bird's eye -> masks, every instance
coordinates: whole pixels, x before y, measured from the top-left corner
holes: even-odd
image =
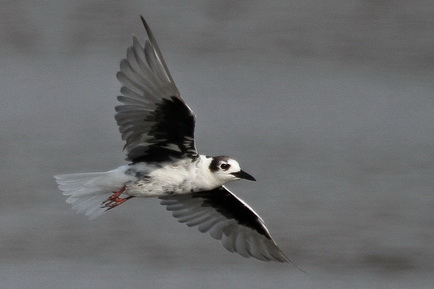
[[[224,170],[226,170],[230,168],[230,164],[224,163],[220,165],[220,168]]]

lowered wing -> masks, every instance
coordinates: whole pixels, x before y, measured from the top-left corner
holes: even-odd
[[[180,195],[168,197],[160,197],[162,205],[166,206],[167,210],[172,211],[173,216],[181,223],[186,223],[189,227],[197,226],[200,232],[208,232],[211,237],[221,241],[225,249],[231,252],[235,252],[245,257],[251,257],[265,261],[290,262],[287,258],[276,244],[264,224],[263,220],[244,202],[223,186],[213,190],[184,195]]]

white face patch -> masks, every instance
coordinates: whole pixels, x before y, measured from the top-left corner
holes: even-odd
[[[227,170],[228,174],[229,173],[239,172],[241,170],[240,166],[238,162],[232,159],[229,159],[227,162],[228,166],[229,164],[230,166]]]
[[[217,157],[213,157],[211,162],[209,166],[209,170],[211,173],[211,175],[220,186],[228,182],[233,181],[238,179],[233,173],[241,172],[240,166],[237,161],[226,156],[219,156]]]

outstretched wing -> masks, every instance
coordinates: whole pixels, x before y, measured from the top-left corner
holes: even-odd
[[[221,241],[223,245],[228,251],[237,253],[245,257],[253,257],[260,260],[267,261],[290,262],[273,240],[264,224],[263,220],[244,202],[233,194],[223,186],[213,190],[184,195],[179,195],[168,197],[160,197],[162,205],[166,206],[167,210],[172,211],[173,216],[181,223],[186,223],[189,227],[197,226],[200,232],[207,232],[214,238]]]
[[[127,158],[133,162],[146,161],[152,161],[161,162],[173,158],[183,158],[188,157],[195,159],[198,155],[195,147],[194,136],[195,117],[192,111],[183,100],[172,78],[155,39],[146,21],[141,17],[148,37],[143,48],[135,36],[133,39],[133,45],[127,49],[127,57],[120,62],[120,70],[117,74],[118,80],[122,83],[121,94],[118,99],[122,104],[115,108],[117,112],[115,116],[122,138],[126,143],[124,148],[127,152]]]

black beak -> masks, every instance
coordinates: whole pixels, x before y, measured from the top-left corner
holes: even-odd
[[[241,170],[238,172],[233,173],[231,174],[238,178],[243,179],[254,181],[256,181],[256,179],[254,177],[247,173],[242,170]]]

